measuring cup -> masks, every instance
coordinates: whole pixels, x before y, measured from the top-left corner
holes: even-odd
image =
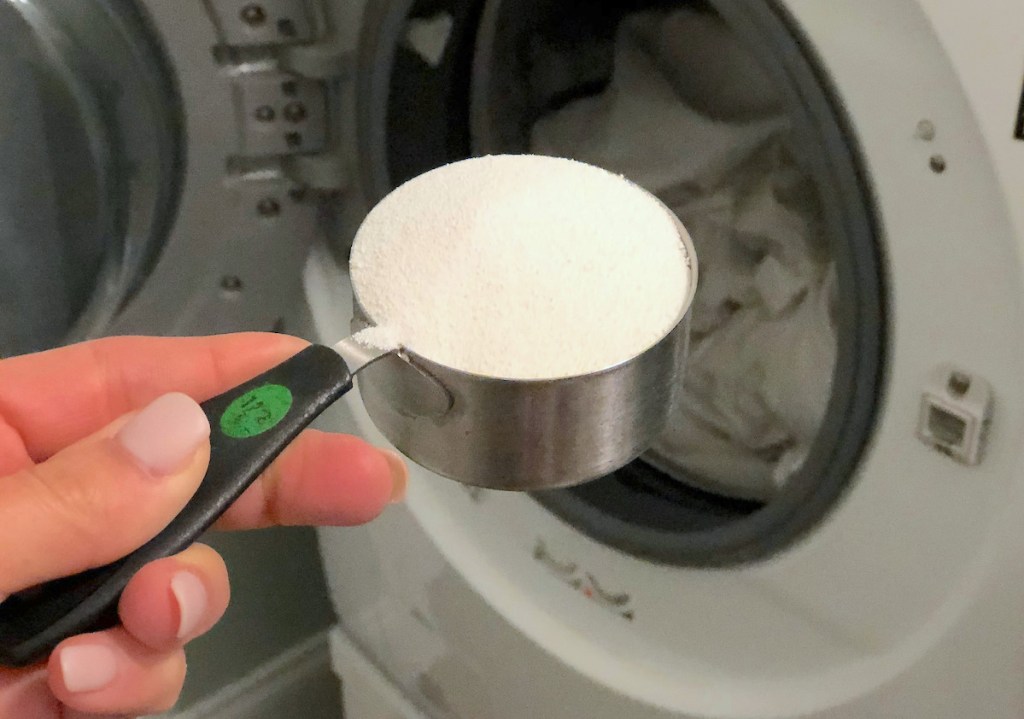
[[[359,386],[363,404],[377,428],[401,452],[429,470],[466,484],[498,490],[530,491],[570,486],[601,477],[627,464],[648,448],[665,427],[678,383],[675,379],[688,349],[690,309],[697,282],[695,255],[688,233],[677,220],[678,233],[692,267],[689,290],[672,330],[656,343],[625,362],[592,373],[555,379],[533,380],[502,379],[464,372],[432,361],[407,349],[373,364],[360,374]],[[353,332],[374,325],[355,292]]]
[[[511,380],[475,375],[444,366],[408,350],[386,352],[350,336],[332,347],[313,345],[267,372],[201,405],[211,424],[211,456],[206,478],[182,512],[152,540],[119,561],[12,596],[0,604],[0,666],[23,666],[39,661],[69,636],[116,626],[118,599],[131,577],[149,562],[184,551],[205,531],[309,423],[353,386],[353,377],[359,372],[361,396],[372,419],[388,439],[410,458],[435,472],[475,486],[526,491],[572,485],[602,476],[628,463],[648,447],[667,420],[688,338],[689,311],[696,285],[696,258],[687,232],[676,222],[691,268],[691,285],[674,327],[656,343],[624,362],[592,373],[549,380]],[[354,330],[372,323],[356,299]]]

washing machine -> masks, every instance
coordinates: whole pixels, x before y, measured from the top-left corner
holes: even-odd
[[[325,32],[321,17],[297,2],[259,11],[239,2],[96,0],[69,3],[62,0],[0,1],[0,91],[5,109],[0,120],[0,149],[5,176],[0,196],[0,356],[30,352],[105,334],[204,334],[247,329],[278,330],[301,298],[301,270],[310,246],[330,234],[336,195],[345,184],[328,111],[345,67],[338,55],[307,43]]]
[[[1024,226],[1024,18],[1012,0],[986,0],[967,9],[951,0],[518,0],[10,0],[0,4],[5,112],[0,125],[6,179],[0,191],[0,355],[16,354],[106,333],[192,333],[281,328],[333,341],[349,331],[348,247],[363,215],[396,184],[439,165],[475,154],[530,151],[575,156],[623,173],[659,194],[691,228],[704,268],[698,322],[676,419],[649,452],[614,474],[577,488],[529,496],[470,489],[413,467],[408,500],[365,528],[321,531],[324,565],[340,620],[331,640],[349,717],[516,718],[520,717],[1010,719],[1024,714],[1024,525],[1024,478],[1018,436],[1024,427],[1021,244]],[[383,442],[355,398],[324,419],[325,426]],[[290,324],[289,318],[304,294],[312,324]]]
[[[422,171],[473,154],[533,151],[577,157],[627,175],[663,198],[690,228],[702,265],[702,286],[694,310],[695,335],[675,423],[649,452],[614,474],[577,488],[527,495],[468,488],[413,466],[408,501],[365,528],[321,531],[323,557],[339,618],[333,647],[350,717],[510,718],[527,717],[649,718],[1014,719],[1024,715],[1024,468],[1022,464],[1024,321],[1022,314],[1024,15],[1012,0],[985,0],[968,8],[949,0],[746,0],[581,2],[570,0],[373,0],[333,4],[352,42],[346,127],[353,196],[366,206]],[[303,275],[316,333],[327,342],[348,332],[351,298],[344,263],[352,224],[311,256]],[[355,398],[331,418],[331,426],[385,443]]]

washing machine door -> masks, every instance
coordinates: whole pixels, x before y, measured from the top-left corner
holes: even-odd
[[[0,184],[0,356],[24,353],[110,332],[190,333],[273,328],[297,298],[299,271],[308,243],[324,229],[325,206],[343,183],[328,130],[331,83],[342,73],[324,11],[316,2],[245,3],[216,0],[205,3],[111,0],[83,3],[54,0],[0,1],[0,148],[4,177]],[[317,62],[303,64],[303,53],[316,55]]]

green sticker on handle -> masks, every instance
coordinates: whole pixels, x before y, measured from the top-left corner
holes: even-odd
[[[287,387],[276,384],[266,384],[250,391],[235,399],[220,417],[220,429],[226,435],[233,438],[246,438],[256,436],[273,428],[285,417],[293,403],[292,393]]]

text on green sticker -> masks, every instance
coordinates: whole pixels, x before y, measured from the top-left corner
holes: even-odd
[[[288,387],[276,384],[267,384],[249,391],[232,401],[220,418],[220,429],[226,435],[233,438],[244,438],[256,436],[274,427],[285,417],[292,405],[294,399]]]

